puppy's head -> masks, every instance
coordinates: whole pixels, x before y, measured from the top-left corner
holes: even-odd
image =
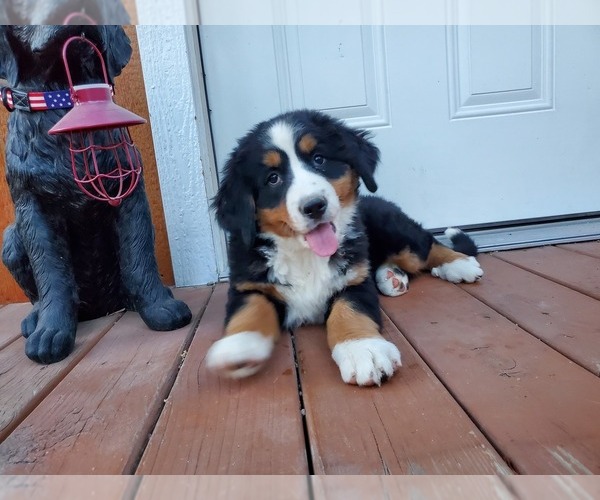
[[[213,204],[220,224],[227,232],[240,235],[246,245],[251,245],[257,231],[268,236],[296,239],[319,255],[325,257],[335,253],[342,235],[354,216],[355,204],[360,178],[371,192],[377,189],[373,176],[379,157],[379,150],[368,140],[366,132],[350,129],[340,122],[322,113],[313,111],[297,111],[282,115],[258,125],[242,139],[225,166],[223,180]]]
[[[26,25],[2,25],[0,29],[0,77],[6,80],[12,85],[25,84],[42,88],[46,84],[59,84],[64,86],[67,80],[62,58],[63,45],[69,37],[83,34],[99,48],[103,55],[111,82],[121,71],[130,59],[131,53],[130,42],[122,27],[114,25],[98,26]],[[67,53],[74,84],[92,83],[103,80],[98,57],[87,44],[74,42]]]

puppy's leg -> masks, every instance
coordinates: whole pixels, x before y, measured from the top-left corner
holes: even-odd
[[[34,305],[33,309],[25,319],[21,322],[21,333],[26,338],[30,336],[36,328],[38,320],[38,297],[37,288],[33,274],[30,261],[15,224],[7,226],[3,236],[2,261],[13,277],[29,299]]]
[[[206,357],[208,367],[224,376],[231,378],[242,378],[252,375],[261,369],[264,363],[270,356],[281,331],[280,320],[275,305],[264,295],[255,293],[243,295],[231,290],[227,308],[228,312],[225,329],[225,336],[211,346]]]
[[[192,315],[190,309],[184,302],[174,299],[170,290],[161,283],[154,251],[154,230],[152,225],[149,207],[142,180],[132,195],[124,200],[118,210],[116,230],[118,235],[120,265],[124,287],[134,306],[148,327],[154,330],[173,330],[187,325],[191,320]]]
[[[378,289],[383,295],[390,296],[398,296],[407,292],[409,282],[408,273],[415,275],[425,268],[426,263],[417,253],[407,247],[397,253],[389,255],[384,263],[376,269],[375,279]]]
[[[31,314],[22,323],[23,334],[27,336],[26,353],[29,358],[37,362],[50,363],[59,361],[72,352],[74,346],[77,323],[78,297],[76,284],[71,263],[69,248],[65,238],[66,228],[62,227],[62,221],[55,219],[50,224],[34,196],[22,195],[15,204],[16,219],[15,228],[9,232],[9,239],[12,246],[11,250],[18,252],[13,256],[12,267],[32,298],[40,297]],[[29,272],[26,261],[22,260],[23,256],[18,254],[23,248],[28,258],[31,274]],[[10,261],[9,250],[5,248],[5,261]],[[36,296],[33,292],[32,278],[36,286]],[[13,264],[20,258],[20,267]]]
[[[380,315],[376,289],[370,278],[358,285],[349,287],[334,301],[326,322],[328,343],[332,353],[332,357],[337,364],[344,382],[361,386],[381,385],[383,381],[391,377],[401,364],[400,353],[395,345],[383,338],[380,333]]]

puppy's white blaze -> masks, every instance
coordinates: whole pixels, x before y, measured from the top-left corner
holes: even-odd
[[[384,376],[388,378],[394,375],[397,368],[401,366],[401,354],[395,345],[382,338],[364,338],[366,339],[349,340],[336,345],[332,351],[332,357],[340,369],[340,373],[344,382],[361,386],[380,385]]]
[[[294,229],[299,232],[304,233],[313,228],[314,223],[306,218],[301,211],[302,201],[321,196],[327,200],[327,209],[323,217],[324,221],[331,221],[338,215],[340,208],[340,203],[334,188],[324,177],[306,169],[303,163],[296,153],[295,142],[295,130],[291,125],[284,122],[276,122],[268,132],[273,145],[286,153],[289,160],[293,178],[286,195],[286,207]]]
[[[247,377],[259,371],[263,364],[270,356],[273,350],[274,344],[272,339],[266,337],[258,332],[242,332],[224,337],[213,344],[207,353],[206,358],[207,367],[212,370],[218,372],[224,376],[235,379]]]
[[[449,263],[436,267],[431,270],[431,274],[436,277],[455,283],[465,282],[470,283],[477,281],[483,276],[483,271],[479,263],[474,257],[470,256],[470,257],[458,259]]]

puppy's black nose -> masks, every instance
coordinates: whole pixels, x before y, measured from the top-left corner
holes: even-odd
[[[327,208],[327,200],[323,197],[317,197],[309,200],[302,205],[301,209],[302,213],[313,220],[317,220],[321,218],[324,214]]]

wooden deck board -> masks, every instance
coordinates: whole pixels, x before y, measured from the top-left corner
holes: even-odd
[[[0,441],[4,440],[51,391],[79,362],[96,344],[121,317],[121,313],[92,321],[84,322],[79,325],[74,351],[68,358],[52,365],[42,365],[35,363],[27,358],[24,352],[25,346],[25,339],[20,339],[10,344],[0,351],[0,363],[2,375],[0,377]],[[0,471],[2,466],[0,461]]]
[[[590,242],[577,243],[571,244],[557,245],[558,249],[559,248],[576,252],[591,256],[596,258],[600,258],[600,241],[592,241]]]
[[[272,474],[342,473],[503,472],[507,462],[516,473],[563,474],[600,473],[600,383],[598,375],[599,301],[593,292],[600,284],[597,268],[599,242],[481,255],[485,276],[479,284],[457,286],[426,276],[414,280],[407,295],[381,302],[391,320],[386,320],[384,333],[402,349],[404,368],[382,388],[360,388],[344,385],[328,350],[322,328],[301,329],[295,336],[303,393],[299,392],[292,338],[285,334],[264,372],[243,381],[226,381],[207,371],[203,360],[209,345],[221,335],[227,284],[218,286],[205,307],[212,288],[176,290],[196,312],[194,324],[180,332],[151,332],[134,313],[81,324],[75,352],[65,361],[44,367],[26,359],[19,325],[31,304],[0,307],[0,473],[33,473]],[[454,491],[477,491],[490,498],[499,493],[503,498],[600,498],[598,479],[554,477],[547,481],[499,475],[491,482],[479,475],[473,483],[451,483],[428,489],[415,477],[359,480],[356,492],[368,484],[366,496],[407,491],[423,496],[453,498]],[[102,496],[131,499],[153,496],[155,490],[186,497],[196,491],[216,495],[222,490],[246,498],[291,495],[297,483],[283,479],[271,486],[260,479],[233,478],[239,485],[227,486],[212,478],[156,479],[156,484],[138,475]],[[30,487],[37,498],[90,496],[82,483],[44,485],[37,476],[0,476],[0,498],[15,498]],[[352,499],[351,478],[300,478],[298,498]],[[305,420],[299,411],[304,401]]]
[[[62,500],[75,499],[119,499],[128,500],[133,498],[135,478],[123,476],[77,476],[44,476],[10,475],[8,476],[0,476],[0,499],[5,500],[13,500],[34,499],[41,500],[58,499]]]
[[[294,362],[289,335],[284,335],[275,349],[269,364],[262,372],[248,379],[234,380],[221,379],[206,369],[204,359],[209,346],[222,336],[227,285],[220,285],[216,289],[200,325],[201,333],[194,338],[177,380],[138,469],[139,474],[303,474],[308,472]]]
[[[591,256],[557,247],[543,247],[514,251],[500,252],[494,255],[501,259],[571,288],[596,299],[600,300],[600,259]]]
[[[600,385],[597,377],[573,363],[458,287],[428,276],[413,281],[409,294],[398,298],[384,298],[382,302],[384,309],[432,369],[480,427],[506,460],[520,473],[600,473],[600,434],[598,424],[600,420]]]
[[[403,366],[393,378],[380,387],[360,388],[344,384],[327,345],[323,327],[304,327],[296,333],[299,365],[315,474],[507,474],[510,470],[477,428],[389,320],[384,318],[384,336],[396,344],[402,353]]]
[[[480,475],[464,476],[431,476],[425,477],[392,475],[394,476],[317,476],[312,478],[314,494],[314,500],[361,500],[369,498],[376,499],[401,498],[437,500],[462,500],[466,498],[479,498],[503,500],[509,500],[515,498],[498,477]]]
[[[288,500],[309,500],[308,483],[307,477],[301,476],[282,475],[278,476],[203,475],[201,476],[147,476],[143,477],[138,491],[135,500],[163,500],[170,497],[179,500],[209,499],[214,500],[228,499],[243,500],[256,500],[284,498]]]
[[[600,375],[600,302],[588,296],[519,268],[500,259],[489,255],[481,255],[480,260],[485,272],[485,278],[477,286],[463,285],[463,289],[523,328],[596,375]]]
[[[13,342],[21,336],[21,322],[31,309],[31,304],[27,303],[22,303],[20,304],[11,304],[0,308],[0,350],[6,346]]]
[[[180,359],[180,355],[194,329],[194,324],[171,332],[151,332],[144,324],[138,314],[128,311],[119,321],[15,430],[0,446],[0,472],[7,474],[49,474],[72,473],[119,474],[128,472],[139,455],[149,432],[158,415],[162,401],[167,395]],[[199,315],[210,295],[210,288],[199,291],[182,289],[177,291],[177,297],[185,297],[195,315]]]
[[[590,500],[600,498],[600,477],[596,476],[576,476],[555,475],[551,476],[517,476],[504,478],[505,484],[509,485],[511,489],[517,496],[521,500],[537,500],[541,499],[548,500]]]

